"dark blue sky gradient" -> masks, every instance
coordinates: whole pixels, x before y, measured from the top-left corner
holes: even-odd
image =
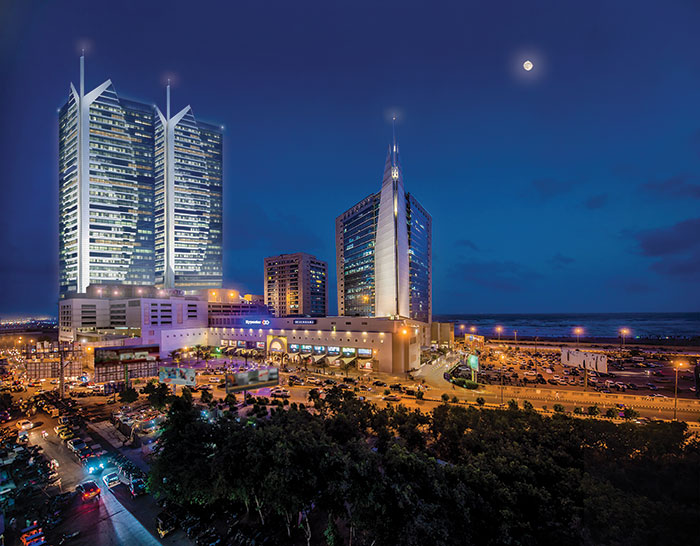
[[[700,305],[700,3],[693,0],[653,1],[563,1],[399,2],[200,2],[135,2],[7,1],[0,3],[0,151],[2,158],[0,217],[0,316],[55,312],[57,278],[57,108],[66,100],[70,81],[77,82],[79,45],[87,43],[87,88],[111,78],[119,95],[164,104],[164,78],[173,75],[173,108],[191,104],[197,117],[225,125],[225,276],[229,285],[262,294],[262,257],[281,252],[308,251],[329,262],[331,311],[335,312],[334,218],[380,186],[392,112],[397,112],[405,185],[433,215],[435,313],[663,311],[698,311]],[[536,67],[527,75],[519,66],[528,57]]]

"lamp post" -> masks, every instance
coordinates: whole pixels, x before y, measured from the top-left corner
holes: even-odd
[[[675,368],[675,378],[674,401],[674,415],[673,420],[676,421],[677,419],[677,403],[678,399],[677,395],[678,391],[678,376],[679,368],[685,364],[682,362],[677,362]]]
[[[577,347],[581,346],[580,345],[580,337],[582,333],[583,335],[583,328],[579,327],[575,327],[577,328],[574,328],[574,334],[576,335],[577,341]]]
[[[500,372],[501,380],[501,406],[503,406],[504,400],[504,380],[503,376],[505,363],[505,355],[501,354],[501,370],[500,368],[501,374]]]
[[[498,339],[500,343],[501,336],[501,332],[502,334],[503,328],[500,326],[496,326],[496,331],[498,335]]]
[[[622,328],[620,329],[621,341],[621,348],[624,349],[625,343],[625,337],[630,334],[630,330],[627,328]]]

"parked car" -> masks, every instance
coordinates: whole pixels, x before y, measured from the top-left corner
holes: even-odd
[[[129,486],[129,491],[133,499],[134,498],[141,495],[146,494],[146,486],[144,480],[140,478],[135,478],[130,481]]]
[[[384,396],[383,399],[385,401],[391,401],[393,402],[400,401],[400,397],[396,395],[386,395],[388,396]]]
[[[102,479],[106,486],[111,489],[111,488],[116,486],[120,484],[121,483],[118,475],[116,472],[112,472],[103,477]]]
[[[82,439],[78,438],[74,438],[66,442],[67,447],[72,451],[75,452],[79,451],[86,447],[87,447],[87,445]]]

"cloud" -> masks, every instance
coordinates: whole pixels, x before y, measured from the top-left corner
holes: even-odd
[[[573,183],[569,181],[561,181],[550,178],[540,178],[532,181],[531,183],[532,189],[537,196],[542,200],[546,200],[566,193],[572,189]]]
[[[661,275],[680,281],[700,282],[700,217],[676,223],[672,226],[638,232],[632,235],[637,239],[641,255],[659,259],[650,265],[652,270]]]
[[[511,292],[519,292],[525,290],[542,276],[519,263],[508,261],[501,261],[481,262],[467,261],[453,264],[450,269],[450,277],[464,283],[476,285],[498,291]]]
[[[673,226],[641,231],[633,235],[637,240],[641,253],[645,256],[656,257],[683,253],[700,247],[700,218],[681,221]]]
[[[456,240],[455,246],[459,246],[464,247],[470,249],[474,251],[478,251],[479,249],[475,243],[470,240],[466,239],[461,239],[457,241]]]
[[[591,197],[584,202],[585,207],[592,210],[602,208],[607,202],[609,197],[608,194],[599,194]]]
[[[575,262],[575,259],[564,255],[558,252],[549,260],[550,266],[555,269],[562,269],[570,265]]]
[[[700,248],[689,255],[685,256],[668,258],[656,262],[650,267],[659,274],[687,281],[700,282]]]
[[[648,182],[642,185],[642,188],[649,192],[666,197],[688,197],[694,199],[700,199],[700,177],[693,175],[678,175],[662,180]]]

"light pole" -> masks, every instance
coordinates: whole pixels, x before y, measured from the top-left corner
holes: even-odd
[[[630,334],[630,330],[627,328],[622,328],[620,329],[621,341],[621,348],[624,349],[625,343],[625,337]]]
[[[580,337],[582,333],[583,335],[583,328],[579,327],[576,327],[574,330],[574,334],[576,335],[577,341],[577,347],[581,346],[580,345]]]
[[[500,343],[501,336],[501,332],[502,334],[503,328],[501,326],[497,326],[496,329],[497,335],[498,333],[498,339]]]
[[[501,370],[500,368],[501,374],[500,373],[501,378],[501,406],[503,406],[504,400],[504,380],[503,376],[505,363],[505,355],[502,354],[500,358],[501,360]]]
[[[674,401],[674,415],[673,420],[676,421],[677,419],[677,403],[678,399],[677,395],[678,391],[678,376],[679,368],[685,364],[682,362],[677,362],[675,368],[675,378]]]

